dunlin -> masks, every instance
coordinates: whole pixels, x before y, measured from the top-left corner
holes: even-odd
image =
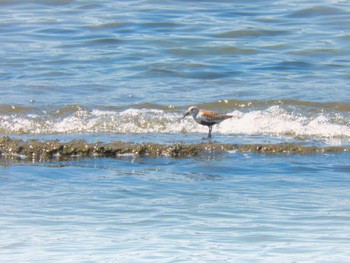
[[[226,115],[215,112],[200,109],[196,106],[191,106],[186,112],[183,117],[184,118],[189,115],[192,115],[193,119],[198,123],[205,126],[208,126],[209,130],[208,137],[209,140],[211,138],[211,134],[213,125],[218,124],[223,121],[227,119],[233,117],[230,115]]]

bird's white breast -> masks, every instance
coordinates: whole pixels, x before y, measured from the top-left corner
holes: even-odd
[[[194,120],[198,123],[202,123],[201,122],[206,120],[205,116],[202,115],[200,111],[197,115],[193,116]]]

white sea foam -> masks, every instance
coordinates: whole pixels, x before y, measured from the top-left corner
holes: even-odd
[[[119,112],[98,110],[98,108],[90,111],[86,110],[79,110],[64,116],[59,117],[45,114],[41,115],[36,114],[20,115],[8,115],[0,116],[0,132],[8,134],[59,134],[92,133],[187,133],[194,132],[207,133],[208,129],[194,122],[192,118],[181,119],[181,114],[177,112],[169,112],[161,110],[151,109],[129,109]],[[215,132],[226,134],[261,135],[284,136],[297,136],[330,138],[341,137],[350,138],[350,120],[339,113],[328,114],[322,113],[306,113],[304,114],[286,110],[279,106],[273,106],[262,110],[253,110],[246,112],[236,110],[230,113],[233,117],[223,122],[215,128]]]
[[[322,113],[318,115],[305,116],[298,114],[289,112],[278,106],[273,106],[265,110],[258,110],[245,113],[238,111],[234,111],[232,114],[234,117],[220,124],[219,131],[223,133],[234,134],[263,134],[283,136],[286,135],[318,137],[350,137],[350,129],[349,120],[347,120],[348,125],[340,123],[345,119],[339,117],[336,119],[326,116]]]

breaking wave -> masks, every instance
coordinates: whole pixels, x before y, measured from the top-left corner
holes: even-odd
[[[129,133],[187,133],[192,132],[207,133],[207,128],[197,124],[191,118],[181,119],[183,110],[174,109],[131,108],[120,110],[83,109],[79,107],[73,107],[68,110],[59,110],[50,113],[46,112],[35,113],[26,111],[21,111],[14,113],[4,112],[0,113],[0,133],[5,134],[69,134],[92,133],[116,133],[120,134]],[[296,107],[283,107],[283,105],[270,105],[265,108],[257,108],[225,110],[234,117],[225,121],[215,128],[215,132],[231,135],[259,135],[318,138],[350,138],[350,120],[348,112],[336,111],[325,112],[321,110],[301,110]]]

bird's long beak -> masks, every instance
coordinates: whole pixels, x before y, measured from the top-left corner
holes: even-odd
[[[188,111],[186,111],[182,118],[183,119],[191,113]]]

